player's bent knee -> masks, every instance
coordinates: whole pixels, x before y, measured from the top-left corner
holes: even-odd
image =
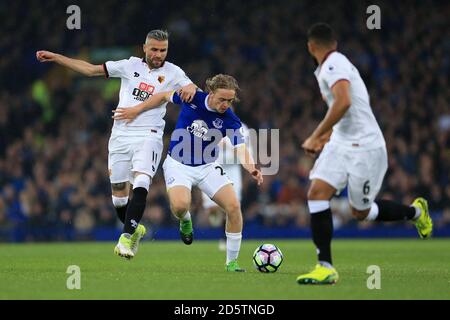
[[[234,214],[240,214],[241,210],[241,207],[239,202],[238,201],[234,201],[227,204],[226,204],[225,208],[224,208],[227,213]]]
[[[308,191],[307,195],[307,199],[310,200],[329,200],[330,196],[318,188],[310,188]]]
[[[123,182],[119,183],[112,183],[111,186],[112,192],[112,196],[117,197],[128,197],[129,195],[129,183],[127,182]]]
[[[308,190],[307,196],[308,200],[330,200],[332,197],[336,192],[336,188],[335,188],[328,183],[322,180],[318,179],[313,179],[311,184]]]
[[[352,209],[352,214],[355,219],[359,221],[362,221],[366,219],[370,209],[364,210],[360,210],[353,208]]]
[[[118,183],[112,183],[111,186],[113,191],[118,191],[116,192],[124,191],[126,188],[127,183],[125,182],[122,182]]]
[[[170,205],[172,213],[177,216],[179,217],[184,215],[189,209],[190,204],[188,200],[184,199],[179,199],[171,201]]]
[[[242,215],[239,201],[235,203],[232,203],[228,205],[225,209],[227,220],[231,225],[240,225],[242,222]]]
[[[229,224],[230,223],[232,225],[237,225],[242,224],[242,215],[239,213],[227,213],[227,218],[226,218]]]

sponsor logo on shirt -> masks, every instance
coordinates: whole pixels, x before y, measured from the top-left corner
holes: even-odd
[[[205,141],[209,140],[209,139],[206,135],[208,131],[208,126],[205,121],[201,120],[194,120],[192,124],[186,128],[188,132],[189,132],[195,136],[196,137],[200,138]]]
[[[141,81],[138,87],[133,89],[132,95],[133,95],[135,100],[141,101],[145,101],[148,97],[152,95],[155,89],[155,87],[149,84],[142,82]]]

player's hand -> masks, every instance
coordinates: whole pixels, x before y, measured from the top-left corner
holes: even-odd
[[[57,56],[58,55],[54,53],[49,51],[41,50],[43,51],[38,51],[36,52],[36,56],[38,60],[38,61],[43,62],[55,61]]]
[[[306,139],[304,143],[303,142],[302,147],[307,155],[314,157],[317,153],[321,151],[326,142],[325,141],[324,139],[313,137],[315,136],[310,136],[310,137]]]
[[[319,140],[322,144],[322,149],[324,145],[330,140],[333,130],[332,128],[331,130],[330,130],[322,135]]]
[[[257,184],[258,186],[262,184],[263,182],[263,177],[261,171],[257,169],[255,169],[251,172],[250,172],[254,180],[255,179],[257,182]]]
[[[116,120],[126,120],[126,124],[131,122],[138,116],[140,112],[139,108],[135,107],[130,107],[132,108],[118,108],[111,111],[115,114],[111,117]]]
[[[191,102],[196,92],[197,88],[198,87],[194,84],[189,84],[189,85],[182,87],[178,92],[182,101],[187,102]]]

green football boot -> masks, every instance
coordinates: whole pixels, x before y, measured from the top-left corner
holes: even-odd
[[[193,240],[193,231],[192,220],[188,220],[186,221],[180,220],[180,237],[183,242],[187,245],[188,245],[192,244]]]
[[[130,238],[131,242],[131,250],[135,256],[137,253],[140,240],[144,237],[147,231],[146,230],[145,226],[144,226],[141,224],[139,224],[135,231],[131,236]]]
[[[333,268],[329,268],[325,267],[320,264],[317,264],[314,270],[309,273],[298,276],[296,280],[298,284],[335,284],[339,277],[337,271]]]
[[[115,248],[114,249],[114,253],[119,256],[129,259],[133,258],[134,254],[131,248],[131,237],[129,234],[123,233],[120,237],[118,242]]]
[[[226,271],[229,272],[245,272],[245,269],[242,269],[239,265],[237,261],[238,260],[233,260],[226,264]]]
[[[413,206],[420,209],[421,213],[419,217],[415,220],[413,220],[419,234],[420,238],[425,239],[426,239],[430,238],[432,234],[433,226],[432,220],[429,214],[428,204],[426,200],[420,197],[415,199],[411,206]]]

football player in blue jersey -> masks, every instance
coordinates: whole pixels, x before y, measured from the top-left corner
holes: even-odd
[[[240,248],[242,236],[242,215],[239,201],[229,179],[221,166],[215,161],[217,157],[217,144],[227,135],[236,150],[237,157],[244,168],[249,172],[259,185],[264,181],[261,171],[255,167],[255,163],[244,141],[242,123],[229,107],[237,100],[238,83],[233,77],[228,75],[219,74],[206,81],[206,91],[197,91],[190,103],[183,102],[176,91],[165,92],[156,94],[147,100],[131,108],[116,108],[113,118],[131,122],[141,113],[168,101],[181,105],[181,111],[177,121],[176,128],[172,134],[168,154],[163,165],[165,179],[172,213],[180,220],[180,236],[185,244],[191,244],[193,240],[193,230],[191,218],[189,211],[191,200],[191,186],[197,186],[222,208],[226,213],[227,218],[225,230],[227,241],[226,271],[242,272],[246,270],[239,267],[237,260]]]

